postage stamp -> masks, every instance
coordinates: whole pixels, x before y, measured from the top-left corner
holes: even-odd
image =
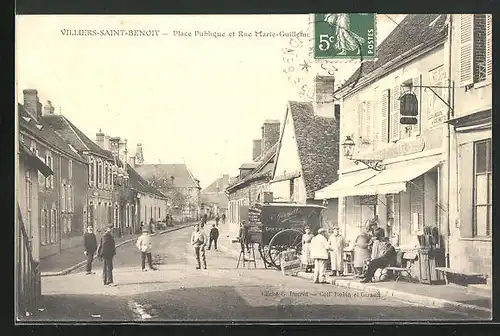
[[[330,13],[328,14],[315,14],[314,31],[314,56],[318,59],[374,59],[376,56],[376,14],[372,13]]]

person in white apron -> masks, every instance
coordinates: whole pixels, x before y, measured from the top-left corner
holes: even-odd
[[[339,228],[334,226],[332,235],[328,238],[328,243],[330,250],[331,272],[332,270],[331,276],[338,276],[336,275],[342,276],[344,269],[344,263],[343,256],[344,248],[348,245],[342,235],[340,235]]]
[[[305,234],[303,234],[302,239],[302,248],[301,263],[305,269],[305,272],[309,273],[312,272],[313,267],[314,265],[314,261],[311,257],[311,250],[310,245],[311,241],[314,236],[311,232],[311,230],[309,226],[305,226]]]

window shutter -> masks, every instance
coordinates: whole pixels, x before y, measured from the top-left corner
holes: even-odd
[[[390,98],[390,92],[388,89],[383,91],[381,101],[381,116],[380,114],[381,122],[381,131],[380,135],[382,144],[383,143],[388,143],[389,133],[388,134],[389,126],[388,124],[389,122]]]
[[[372,102],[368,101],[366,101],[364,105],[364,116],[365,114],[364,121],[365,125],[364,126],[365,129],[364,134],[365,139],[370,140],[372,140],[373,136],[373,123],[372,106]]]
[[[372,107],[372,115],[371,113],[373,120],[373,142],[374,146],[378,146],[377,145],[380,141],[380,129],[381,131],[380,123],[381,119],[380,115],[381,97],[378,89],[377,87],[374,91],[374,97],[373,99],[374,103]]]
[[[420,74],[411,80],[414,86],[418,86],[417,87],[412,89],[415,91],[413,91],[416,95],[418,103],[418,115],[417,117],[418,123],[414,125],[412,125],[412,135],[419,135],[421,131],[421,127],[422,99],[422,91],[420,87],[419,88],[421,81],[421,76]]]
[[[467,143],[459,147],[459,163],[458,167],[459,173],[459,184],[460,226],[460,236],[463,238],[469,238],[473,236],[473,210],[474,206],[473,197],[473,186],[474,166],[473,147],[473,143]]]
[[[459,64],[460,72],[460,86],[465,86],[473,83],[473,35],[474,27],[473,20],[474,14],[461,14],[459,23],[460,25],[460,60]]]
[[[486,73],[488,77],[492,77],[492,15],[490,14],[486,14]]]
[[[357,120],[358,124],[357,127],[357,131],[356,138],[358,139],[363,137],[363,126],[362,126],[364,121],[363,114],[363,102],[359,102],[358,104],[357,115]]]
[[[393,89],[392,102],[392,108],[390,114],[390,127],[389,131],[390,135],[390,141],[395,141],[399,140],[400,136],[400,101],[399,99],[401,95],[399,82],[397,82]]]

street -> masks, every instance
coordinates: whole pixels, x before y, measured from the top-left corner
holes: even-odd
[[[192,229],[187,228],[153,237],[153,255],[161,255],[163,262],[158,265],[159,271],[140,272],[140,255],[133,243],[117,249],[114,266],[114,276],[117,287],[103,286],[101,278],[101,262],[95,262],[95,274],[86,276],[82,269],[64,276],[43,277],[42,282],[43,299],[39,310],[26,319],[42,321],[188,321],[243,320],[247,321],[268,320],[290,321],[353,320],[415,320],[424,321],[446,319],[477,319],[481,318],[456,312],[429,308],[384,298],[370,296],[355,290],[340,288],[325,284],[314,284],[304,279],[284,275],[273,269],[263,270],[262,262],[257,259],[257,269],[236,269],[237,259],[223,252],[211,250],[206,252],[208,270],[197,270],[193,252],[189,242]],[[226,234],[221,227],[221,235]]]

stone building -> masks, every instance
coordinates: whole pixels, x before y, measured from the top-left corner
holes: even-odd
[[[54,173],[48,177],[39,172],[36,180],[30,179],[29,184],[38,184],[38,207],[34,202],[26,213],[25,223],[29,237],[33,240],[33,254],[41,259],[47,256],[57,254],[65,249],[81,244],[86,221],[86,211],[88,176],[88,163],[84,157],[57,133],[50,120],[55,110],[49,101],[45,109],[39,101],[38,92],[32,89],[23,90],[24,98],[23,105],[18,104],[19,139],[34,155],[42,160]],[[39,218],[39,221],[33,221],[34,218]]]
[[[227,217],[228,203],[228,199],[225,193],[225,189],[229,184],[229,175],[224,174],[213,182],[208,186],[201,191],[202,212],[206,211],[213,214],[213,216],[225,214]]]
[[[226,189],[226,193],[229,200],[227,219],[231,237],[236,239],[239,228],[239,224],[242,220],[246,220],[248,207],[256,202],[264,201],[266,197],[271,197],[269,181],[271,180],[280,134],[280,122],[276,120],[266,120],[262,127],[262,138],[260,140],[253,140],[252,162],[243,164],[240,168],[240,173],[236,178],[232,179]]]

